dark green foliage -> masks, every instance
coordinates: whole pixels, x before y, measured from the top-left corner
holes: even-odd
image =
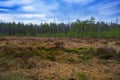
[[[87,38],[114,38],[119,39],[120,37],[120,25],[115,23],[110,23],[108,24],[104,22],[96,22],[95,24],[95,20],[94,17],[92,17],[88,20],[80,21],[78,18],[76,21],[69,24],[59,23],[60,24],[54,23],[49,23],[51,24],[46,23],[42,23],[39,25],[33,24],[35,25],[31,24],[15,23],[16,22],[10,23],[5,23],[1,22],[0,25],[0,36],[38,36],[45,37],[49,36],[54,37],[70,37]],[[3,40],[1,37],[0,41]]]

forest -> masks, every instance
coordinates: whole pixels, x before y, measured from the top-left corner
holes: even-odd
[[[96,22],[94,17],[89,18],[91,19],[86,20],[82,20],[82,21],[78,19],[75,21],[70,23],[64,24],[66,23],[57,23],[53,22],[47,23],[34,24],[30,23],[31,24],[25,24],[22,22],[17,22],[19,23],[13,22],[6,23],[4,22],[0,22],[0,36],[29,36],[27,37],[31,36],[46,37],[70,37],[87,38],[117,38],[115,39],[120,38],[120,24],[112,22],[111,23],[107,23],[102,21],[98,22]]]

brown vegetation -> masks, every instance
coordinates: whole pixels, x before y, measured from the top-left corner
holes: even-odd
[[[83,39],[69,38],[62,37],[64,38],[40,37],[1,37],[0,40],[0,79],[4,80],[8,80],[6,79],[9,78],[9,80],[55,80],[120,80],[120,51],[119,40],[115,40],[111,39],[112,40],[98,39]]]

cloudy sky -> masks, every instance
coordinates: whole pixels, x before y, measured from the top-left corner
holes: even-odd
[[[52,21],[59,22],[71,22],[77,20],[75,19],[85,20],[83,19],[88,19],[92,16],[96,18],[96,20],[101,20],[109,22],[114,21],[117,17],[119,20],[120,16],[120,0],[0,0],[0,21],[10,22],[14,21],[19,22],[30,23],[34,23],[39,24],[41,22],[54,22]]]

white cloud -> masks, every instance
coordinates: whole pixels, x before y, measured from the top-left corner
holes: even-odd
[[[119,1],[117,0],[114,2],[105,4],[106,1],[102,1],[102,4],[101,2],[97,4],[91,6],[86,9],[81,9],[84,8],[82,6],[90,3],[95,0],[63,0],[67,6],[65,7],[66,9],[65,13],[64,11],[64,7],[62,7],[61,3],[58,2],[60,1],[55,0],[51,0],[53,1],[49,3],[44,0],[13,0],[9,0],[7,1],[0,1],[0,6],[7,7],[11,7],[16,5],[20,5],[19,6],[18,8],[14,10],[15,9],[8,9],[0,8],[0,11],[6,12],[8,13],[0,13],[0,20],[3,21],[11,22],[14,21],[19,22],[17,21],[28,23],[37,23],[37,24],[41,22],[53,22],[55,18],[56,23],[57,22],[64,22],[66,23],[70,21],[73,21],[79,18],[80,19],[85,20],[83,19],[88,19],[92,16],[93,16],[99,20],[99,19],[110,20],[114,19],[114,17],[108,16],[114,14],[115,14],[120,12],[119,10],[114,7],[114,6],[119,4]],[[75,13],[75,9],[72,9],[72,4],[76,4],[78,3],[80,4],[82,8],[78,9],[80,10],[77,9]],[[57,9],[59,9],[59,8],[63,9],[63,12]],[[13,13],[14,12],[16,13]]]
[[[5,22],[14,22],[12,21],[19,22],[24,22],[25,24],[29,23],[38,24],[42,22],[49,22],[47,23],[55,21],[54,20],[54,18],[48,18],[46,15],[42,14],[13,14],[7,13],[9,14],[0,14],[0,21]],[[56,22],[58,21],[57,19]]]
[[[23,5],[22,10],[31,12],[32,11],[36,11],[36,10],[33,6],[27,5],[28,6],[24,6]]]
[[[64,2],[71,3],[77,3],[86,4],[95,0],[63,0]]]
[[[29,18],[27,19],[36,18],[43,18],[47,16],[44,14],[21,14],[20,17]]]
[[[54,10],[58,9],[59,5],[57,2],[54,2],[50,4],[45,3],[43,0],[39,0],[39,1],[31,3],[32,4],[28,4],[21,6],[22,7],[18,10],[20,11],[27,12],[32,12],[34,14],[35,13],[39,14],[37,13],[41,14],[45,14],[49,16],[53,16],[53,14],[52,10]]]
[[[20,8],[19,8],[16,10],[14,11],[17,13],[13,13],[13,11],[9,11],[8,13],[0,13],[0,21],[11,22],[15,21],[17,22],[32,23],[37,23],[37,24],[41,22],[52,22],[54,21],[54,17],[55,15],[52,11],[52,10],[56,10],[58,7],[59,6],[57,2],[52,2],[52,4],[48,4],[44,2],[46,1],[40,0],[35,0],[37,1],[33,0],[18,0],[20,1],[16,0],[8,0],[10,1],[1,2],[0,5],[10,7],[15,5],[19,5],[19,4],[21,5]],[[3,11],[7,11],[7,9],[0,9]]]
[[[7,9],[0,8],[1,11],[6,11],[6,12],[11,10]]]
[[[120,12],[120,10],[115,7],[115,6],[119,4],[119,1],[115,0],[117,1],[111,2],[107,3],[109,2],[106,3],[106,1],[101,2],[103,3],[98,3],[97,5],[93,5],[89,8],[92,10],[94,10],[92,11],[99,13],[97,15],[105,16],[109,15],[107,16],[114,15],[116,13]]]
[[[35,0],[18,0],[20,1],[16,0],[9,0],[7,1],[0,1],[0,5],[3,6],[12,7],[10,6],[18,5],[29,4],[33,2]]]

